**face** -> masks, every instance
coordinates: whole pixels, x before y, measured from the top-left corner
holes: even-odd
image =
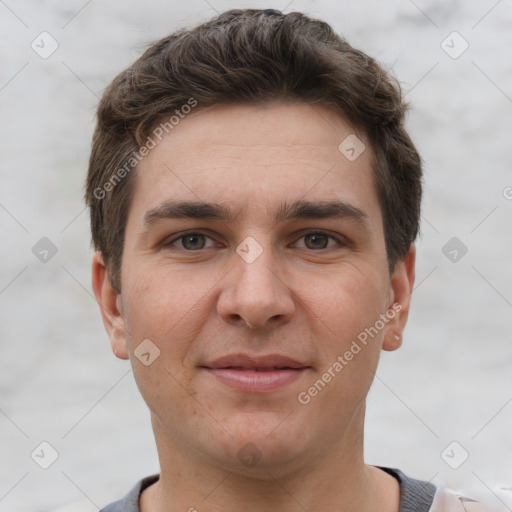
[[[382,349],[396,349],[406,320],[413,277],[414,249],[389,275],[382,220],[371,170],[372,154],[368,143],[359,135],[366,148],[357,158],[338,147],[355,130],[330,108],[292,103],[261,106],[221,106],[188,115],[141,163],[127,221],[122,263],[120,296],[111,288],[99,253],[93,264],[93,284],[116,355],[131,358],[137,384],[151,412],[158,444],[189,452],[208,462],[235,470],[255,461],[263,468],[290,466],[357,443],[361,435],[365,400]]]

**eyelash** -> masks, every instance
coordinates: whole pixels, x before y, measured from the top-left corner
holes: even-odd
[[[296,241],[303,239],[309,235],[319,235],[324,236],[331,240],[334,240],[339,247],[345,246],[349,245],[347,241],[341,237],[337,237],[321,230],[312,230],[303,233]],[[162,248],[171,248],[177,242],[182,241],[186,237],[194,235],[200,235],[212,240],[212,237],[199,231],[188,231],[181,233],[170,240],[162,243]],[[183,247],[178,247],[178,249],[188,252],[198,252],[209,248],[210,247],[201,248],[203,249],[190,250]],[[324,251],[333,248],[333,246],[329,247],[317,249],[309,249],[309,250],[316,252]],[[308,249],[307,247],[302,248],[304,249]]]

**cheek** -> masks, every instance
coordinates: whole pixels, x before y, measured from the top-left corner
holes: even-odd
[[[350,414],[358,404],[362,404],[371,385],[380,355],[384,329],[375,329],[375,324],[387,309],[388,287],[385,273],[347,265],[341,273],[332,276],[321,285],[310,287],[307,295],[312,313],[321,320],[318,324],[323,331],[319,337],[322,355],[321,365],[302,395],[304,401],[310,400],[310,406],[320,414],[329,416],[335,424]]]
[[[189,392],[188,377],[183,362],[200,326],[196,320],[194,306],[198,301],[196,294],[184,294],[180,283],[169,277],[168,272],[141,266],[133,270],[122,286],[127,298],[125,302],[125,324],[127,328],[127,343],[135,380],[143,398],[151,410],[157,410],[160,406],[166,408],[168,402],[187,408]]]
[[[128,314],[133,333],[145,328],[150,330],[153,335],[169,332],[174,328],[180,329],[180,324],[185,320],[187,315],[200,300],[203,290],[196,286],[193,280],[172,271],[164,265],[140,266],[132,270],[132,274],[123,288],[126,292],[128,303]]]
[[[296,289],[300,291],[298,295],[313,315],[317,317],[324,326],[332,345],[336,348],[342,349],[344,344],[357,337],[360,332],[374,323],[387,308],[388,292],[389,286],[383,275],[374,269],[345,264],[335,271],[316,278],[308,276],[307,282],[298,282]]]
[[[206,276],[191,272],[176,272],[164,264],[160,264],[153,266],[132,266],[133,272],[123,285],[126,295],[125,321],[127,326],[129,351],[132,355],[142,341],[148,339],[159,349],[161,360],[169,362],[180,371],[188,352],[193,349],[201,331],[209,316],[208,291],[217,281],[212,274]]]
[[[383,310],[369,306],[369,302],[365,303],[365,299],[376,299],[360,294],[356,302],[348,297],[344,300],[330,306],[328,312],[324,311],[324,319],[330,318],[329,330],[325,329],[319,337],[319,343],[321,358],[316,372],[301,390],[302,394],[297,397],[301,407],[305,407],[313,416],[318,415],[325,418],[327,424],[331,425],[325,435],[332,433],[331,427],[336,431],[346,426],[347,418],[354,414],[359,405],[363,405],[374,378],[381,351],[383,331],[374,332],[368,329],[374,325]]]

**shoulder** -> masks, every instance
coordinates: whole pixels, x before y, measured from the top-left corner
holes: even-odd
[[[437,487],[430,482],[415,479],[406,475],[398,469],[379,467],[393,476],[399,481],[401,490],[400,495],[401,499],[399,512],[496,512],[498,509],[493,509],[476,500],[463,495],[454,491],[441,487]]]
[[[430,512],[437,490],[436,486],[429,482],[415,479],[406,475],[401,471],[395,468],[380,467],[380,469],[388,473],[397,479],[400,485],[400,507],[399,512]]]
[[[469,497],[462,493],[447,489],[443,487],[438,487],[430,512],[502,512],[506,509],[511,510],[503,500],[493,491],[491,491],[494,495],[505,507],[497,505],[497,501],[494,505],[489,504],[485,498],[480,501],[481,497],[473,496]]]
[[[140,512],[139,501],[140,496],[144,489],[145,489],[154,483],[159,479],[159,475],[153,475],[142,479],[130,490],[128,494],[121,499],[102,508],[99,512]]]
[[[430,512],[497,512],[504,509],[493,508],[477,500],[460,494],[445,488],[441,487],[438,488],[431,507]]]

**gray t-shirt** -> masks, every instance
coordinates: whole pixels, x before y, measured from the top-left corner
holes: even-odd
[[[393,476],[399,481],[401,491],[399,512],[435,512],[432,507],[437,489],[434,485],[428,482],[413,479],[408,477],[398,470],[394,469],[381,467],[381,469]],[[139,501],[140,496],[143,491],[159,479],[159,475],[154,475],[145,478],[138,482],[136,486],[122,499],[103,508],[100,512],[140,512]]]

